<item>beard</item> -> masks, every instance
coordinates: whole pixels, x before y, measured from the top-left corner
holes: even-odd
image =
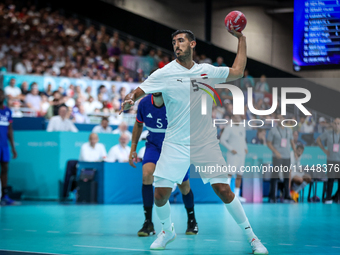
[[[189,59],[190,57],[191,59],[191,53],[190,48],[188,49],[184,51],[183,50],[183,54],[179,56],[177,56],[177,59],[182,62],[183,62]]]

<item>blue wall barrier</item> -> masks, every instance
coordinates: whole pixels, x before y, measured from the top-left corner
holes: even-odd
[[[64,179],[66,166],[66,162],[71,159],[78,159],[82,144],[88,141],[90,132],[81,132],[77,133],[59,132],[31,131],[15,131],[14,134],[16,147],[18,154],[18,158],[10,161],[9,168],[9,185],[13,186],[14,190],[23,191],[23,198],[38,199],[58,199],[58,181]],[[99,134],[100,142],[104,144],[108,153],[110,148],[118,143],[119,135],[107,134]],[[143,146],[145,142],[141,141],[138,146],[138,150]]]
[[[9,167],[9,185],[13,186],[14,190],[23,191],[23,197],[33,199],[58,199],[58,181],[64,179],[66,162],[71,159],[78,159],[81,145],[88,141],[90,132],[69,133],[65,132],[54,132],[50,133],[43,131],[14,131],[16,147],[18,152],[18,158],[10,162]],[[266,146],[258,145],[248,145],[249,152],[246,158],[246,165],[251,165],[263,163],[271,163],[272,157],[272,153]],[[302,160],[302,165],[322,164],[326,163],[326,157],[318,147],[306,147]],[[105,134],[99,134],[100,142],[104,144],[107,150],[118,143],[119,135]],[[193,178],[191,180],[194,189],[197,181],[198,188],[204,193],[194,195],[200,197],[199,201],[208,201],[213,202],[210,195],[206,197],[205,193],[210,192],[209,185],[200,186],[201,180]],[[137,185],[132,192],[140,193],[140,185]],[[127,173],[134,173],[132,167],[126,166]],[[226,156],[226,150],[222,145],[221,148],[224,156]],[[174,198],[181,202],[181,194]],[[143,146],[144,142],[139,142],[138,149]],[[128,179],[122,182],[128,181]]]

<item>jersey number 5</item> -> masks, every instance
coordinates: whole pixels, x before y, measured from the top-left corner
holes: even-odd
[[[161,124],[161,120],[159,117],[157,120],[157,125],[155,125],[159,128],[162,128],[163,126],[162,122]]]

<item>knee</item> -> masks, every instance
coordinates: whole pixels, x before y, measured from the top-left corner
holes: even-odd
[[[148,185],[148,184],[152,184],[153,182],[153,173],[146,171],[144,172],[143,170],[143,184]]]
[[[224,203],[231,203],[235,196],[233,192],[231,190],[229,185],[227,184],[214,184],[213,187],[218,196],[221,198]]]
[[[178,185],[178,186],[180,190],[183,195],[187,195],[190,191],[190,185],[188,181],[186,182],[185,182],[180,185]]]
[[[161,192],[157,192],[157,189],[155,192],[154,199],[155,197],[155,202],[156,206],[161,207],[159,206],[164,206],[166,203],[168,199],[166,195]]]

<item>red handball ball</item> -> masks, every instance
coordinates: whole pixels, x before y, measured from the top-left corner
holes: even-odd
[[[247,23],[246,17],[245,16],[242,12],[238,11],[231,11],[225,18],[225,25],[229,32],[231,30],[230,26],[233,25],[235,30],[238,32],[239,32],[243,31]]]

